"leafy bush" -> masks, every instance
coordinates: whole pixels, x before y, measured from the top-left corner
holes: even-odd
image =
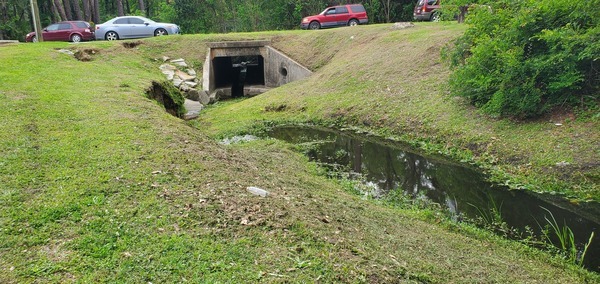
[[[456,40],[451,48],[444,53],[444,57],[448,59],[454,71],[450,79],[452,94],[468,98],[473,105],[494,116],[509,116],[521,118],[538,116],[554,107],[580,104],[585,105],[587,100],[597,103],[599,98],[600,84],[600,0],[579,1],[565,0],[544,1],[534,0],[503,0],[484,5],[471,6],[466,22],[469,26],[465,34]]]

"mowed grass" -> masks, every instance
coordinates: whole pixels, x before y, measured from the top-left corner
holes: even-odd
[[[442,154],[463,162],[475,164],[487,171],[494,182],[506,185],[513,189],[521,189],[553,194],[558,193],[575,200],[600,200],[600,166],[598,168],[600,137],[597,108],[586,112],[570,112],[558,111],[533,121],[519,121],[492,118],[482,115],[463,100],[450,95],[446,84],[450,71],[439,53],[467,27],[454,23],[417,23],[416,27],[393,31],[390,25],[375,25],[273,36],[273,45],[315,72],[310,78],[289,84],[252,99],[209,110],[202,118],[203,123],[209,126],[212,134],[221,136],[247,131],[249,126],[266,122],[270,124],[283,122],[302,123],[307,122],[336,127],[355,127],[386,137],[395,137],[432,153]]]
[[[92,62],[82,62],[56,49],[75,47],[64,43],[24,44],[0,47],[0,283],[55,282],[111,283],[234,282],[340,282],[363,283],[418,282],[523,282],[572,283],[598,280],[598,276],[545,254],[466,226],[454,224],[438,213],[390,207],[347,193],[343,186],[321,176],[316,167],[285,144],[274,141],[262,141],[232,146],[219,145],[212,137],[218,133],[232,133],[254,125],[256,120],[270,119],[304,121],[319,120],[319,99],[281,101],[271,92],[251,100],[229,103],[210,112],[201,120],[190,124],[169,115],[157,104],[143,96],[152,80],[161,80],[159,55],[194,57],[187,60],[200,64],[205,53],[203,42],[228,38],[262,38],[267,36],[302,41],[309,40],[305,33],[270,33],[168,37],[143,40],[139,48],[126,49],[120,43],[96,43],[77,45],[76,49],[95,49]],[[370,74],[364,61],[366,76],[374,82],[344,85],[340,97],[362,89],[363,84],[379,86],[380,77]],[[289,119],[263,111],[262,106],[285,104],[292,114]],[[340,55],[319,57],[313,68],[328,69]],[[258,186],[271,192],[266,199],[246,193],[246,186]],[[375,37],[384,27],[356,30]],[[321,101],[329,113],[344,110]],[[302,82],[289,85],[289,92],[300,92]],[[322,82],[316,88],[339,88],[333,83]],[[325,74],[335,82],[343,75]],[[260,108],[250,106],[270,97]],[[352,106],[349,100],[341,100],[348,109]],[[230,115],[219,114],[219,109],[230,111]],[[338,29],[342,33],[350,33],[350,29]],[[236,127],[226,129],[227,122]],[[366,101],[376,104],[375,97]]]

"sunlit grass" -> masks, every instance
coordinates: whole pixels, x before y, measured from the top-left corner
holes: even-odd
[[[304,31],[251,34],[197,35],[146,39],[138,48],[126,49],[118,42],[97,42],[81,45],[62,43],[26,44],[0,48],[0,277],[0,283],[61,282],[102,282],[161,283],[192,282],[308,282],[345,283],[410,281],[451,282],[492,282],[561,281],[568,284],[598,277],[545,254],[497,238],[469,227],[455,227],[432,213],[381,206],[346,193],[341,186],[320,175],[315,166],[281,142],[262,141],[230,146],[219,145],[213,137],[223,133],[233,133],[271,121],[335,121],[348,119],[335,113],[346,113],[359,123],[363,116],[376,123],[381,117],[373,111],[389,86],[398,95],[402,89],[380,73],[368,69],[370,59],[358,59],[363,69],[349,77],[334,72],[352,65],[334,51],[296,51],[292,43],[310,41],[313,35]],[[201,120],[188,123],[167,114],[162,107],[144,96],[152,80],[162,80],[158,67],[161,56],[182,57],[199,65],[205,58],[204,42],[211,40],[262,38],[272,36],[291,42],[273,41],[278,46],[301,58],[317,57],[306,63],[317,71],[316,77],[248,100],[224,102],[208,110]],[[356,46],[348,39],[353,35],[363,44],[376,40],[386,26],[337,29],[344,36],[335,40],[346,47]],[[398,114],[414,112],[392,106],[403,99],[391,97],[379,104],[391,122],[411,126],[412,120],[405,120]],[[98,48],[91,62],[81,62],[55,49]],[[246,186],[258,186],[271,192],[270,198],[259,198],[246,192]],[[355,90],[368,105],[352,113]],[[288,104],[289,114],[267,111],[265,106],[273,106]],[[319,90],[332,90],[321,98],[305,86],[312,83]],[[338,89],[335,84],[320,82],[317,77],[352,86]],[[333,93],[344,97],[338,106],[332,104]],[[323,31],[322,37],[333,37],[337,30]],[[391,75],[399,66],[386,70]],[[394,125],[382,124],[392,130]]]

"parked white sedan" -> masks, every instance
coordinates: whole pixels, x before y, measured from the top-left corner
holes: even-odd
[[[143,17],[137,16],[124,16],[114,18],[102,24],[96,25],[95,36],[96,40],[112,40],[158,36],[173,34],[180,34],[180,29],[178,25],[169,23],[159,23]]]

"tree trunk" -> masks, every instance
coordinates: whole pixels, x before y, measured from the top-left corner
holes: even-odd
[[[83,19],[86,21],[91,21],[91,6],[89,0],[82,0],[83,8]]]
[[[458,16],[458,23],[463,23],[465,19],[466,15],[468,11],[468,6],[466,5],[462,5],[464,6],[460,6],[459,9],[460,12]]]
[[[73,6],[73,10],[75,19],[78,20],[84,20],[82,12],[80,7],[79,0],[73,0],[72,4]]]
[[[99,3],[99,0],[91,0],[93,4],[93,16],[92,18],[94,23],[100,23]]]
[[[56,6],[52,0],[50,3],[50,9],[51,13],[50,14],[51,18],[51,22],[54,23],[60,21],[60,16],[57,10]]]
[[[117,10],[117,16],[123,16],[125,15],[124,11],[124,7],[123,0],[116,0]]]
[[[66,17],[65,9],[64,9],[62,1],[58,0],[54,0],[54,2],[53,2],[58,13],[60,18],[60,21],[63,21],[68,20],[67,15]]]
[[[146,16],[146,9],[145,5],[144,0],[138,0],[139,9],[142,13],[142,15]]]
[[[65,11],[66,17],[67,15],[67,20],[72,20],[74,19],[73,16],[71,4],[71,0],[63,0],[63,6]]]
[[[391,8],[392,5],[391,0],[382,0],[381,2],[385,18],[385,22],[388,23],[390,22]]]
[[[5,1],[0,1],[0,18],[1,22],[6,23],[7,23],[9,19],[8,14],[7,2]],[[0,40],[4,40],[5,38],[4,32],[3,29],[0,29]]]
[[[131,11],[129,1],[127,0],[125,0],[124,4],[125,12],[127,15],[131,15]]]
[[[116,0],[117,10],[117,16],[124,16],[123,1],[124,0]]]

